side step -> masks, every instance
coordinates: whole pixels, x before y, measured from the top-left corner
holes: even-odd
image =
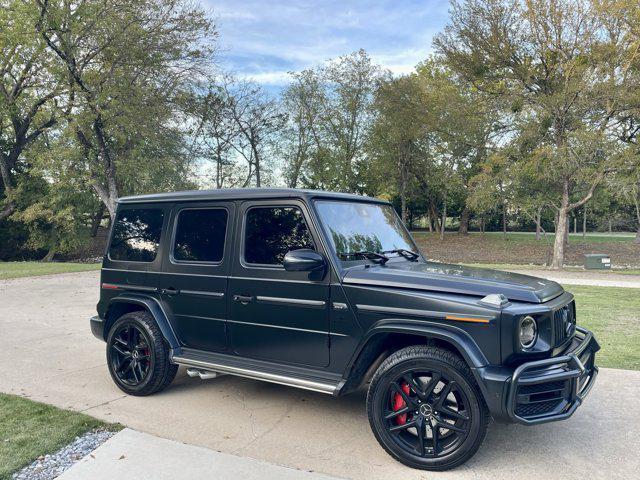
[[[336,394],[340,385],[340,380],[336,375],[336,378],[318,378],[312,375],[305,375],[293,376],[287,371],[277,365],[259,361],[252,361],[231,356],[184,349],[180,352],[171,353],[171,362],[188,367],[187,372],[191,377],[199,376],[204,379],[213,378],[221,374],[229,374],[243,377],[258,380],[329,394]],[[290,370],[303,370],[293,366]]]

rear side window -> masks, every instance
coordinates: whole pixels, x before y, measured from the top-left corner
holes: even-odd
[[[142,208],[122,210],[118,212],[114,226],[109,255],[112,260],[144,262],[152,262],[156,256],[160,241],[163,219],[163,211],[159,209],[148,209]]]
[[[227,211],[223,209],[190,209],[181,211],[178,216],[173,253],[174,260],[192,262],[220,262],[223,257],[225,237],[227,222]]]
[[[245,262],[253,264],[272,265],[281,265],[286,253],[291,250],[306,248],[315,249],[301,210],[296,207],[257,207],[249,210],[246,215],[244,253]]]

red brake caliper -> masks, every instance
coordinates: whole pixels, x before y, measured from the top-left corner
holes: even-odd
[[[392,405],[393,411],[398,411],[406,406],[406,404],[402,397],[399,393],[394,393],[392,400]],[[404,425],[407,420],[407,413],[397,415],[395,420],[397,425]],[[410,395],[410,389],[407,383],[402,383],[401,388],[406,395]]]

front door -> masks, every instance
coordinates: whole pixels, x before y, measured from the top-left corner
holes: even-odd
[[[319,249],[319,239],[310,227],[309,217],[303,204],[296,201],[284,202],[245,202],[239,212],[241,223],[239,252],[235,255],[233,275],[229,279],[229,327],[231,344],[235,353],[242,356],[272,361],[312,366],[326,366],[329,362],[329,272],[320,280],[310,280],[308,272],[290,272],[283,269],[283,258],[288,251],[303,248]]]
[[[162,298],[171,311],[173,328],[180,342],[185,347],[209,351],[223,351],[227,349],[226,321],[227,311],[227,278],[232,249],[231,244],[234,204],[230,202],[209,202],[201,204],[188,204],[176,205],[172,212],[170,223],[172,227],[169,239],[169,247],[165,249],[163,272],[160,281]]]

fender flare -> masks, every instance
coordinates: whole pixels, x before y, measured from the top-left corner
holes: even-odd
[[[169,320],[169,317],[159,300],[152,296],[135,293],[123,293],[110,300],[107,310],[115,303],[127,303],[141,306],[148,311],[153,316],[170,348],[175,349],[180,347],[178,340]]]
[[[449,343],[455,347],[469,366],[472,373],[482,390],[483,382],[478,370],[490,363],[480,348],[470,335],[466,331],[451,325],[445,325],[422,320],[418,321],[408,319],[392,318],[379,320],[368,330],[356,349],[345,370],[342,382],[342,387],[350,384],[349,380],[352,375],[352,371],[360,355],[374,337],[380,334],[390,333],[403,334],[438,339]],[[350,387],[346,387],[347,392]],[[486,396],[484,390],[482,394]]]

